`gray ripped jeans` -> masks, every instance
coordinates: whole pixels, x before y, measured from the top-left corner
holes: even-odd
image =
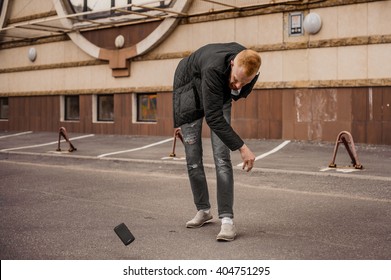
[[[207,182],[204,170],[203,161],[202,132],[203,117],[191,123],[182,125],[181,129],[184,141],[188,172],[189,178],[194,200],[197,210],[205,210],[210,209],[209,194]],[[233,172],[229,149],[212,130],[211,132],[211,138],[214,160],[216,168],[217,192],[217,201],[219,218],[228,217],[233,218],[233,199],[234,195],[233,188]],[[231,101],[224,105],[223,111],[225,120],[230,124],[231,114]]]

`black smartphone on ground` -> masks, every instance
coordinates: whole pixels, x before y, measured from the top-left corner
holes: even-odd
[[[114,230],[115,232],[124,244],[124,245],[128,245],[134,241],[135,239],[135,238],[128,228],[124,223],[122,223],[120,224],[114,228]]]

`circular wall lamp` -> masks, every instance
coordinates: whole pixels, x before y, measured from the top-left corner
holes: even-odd
[[[31,47],[28,52],[28,57],[31,62],[34,62],[35,61],[37,56],[37,52],[35,48]]]
[[[312,35],[318,33],[321,28],[322,24],[322,22],[320,16],[316,13],[310,12],[305,18],[303,23],[305,32],[306,32]]]
[[[125,39],[123,35],[118,35],[115,40],[115,46],[119,49],[123,47],[125,42]]]

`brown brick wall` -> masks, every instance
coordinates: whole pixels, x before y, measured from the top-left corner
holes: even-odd
[[[259,139],[285,139],[334,142],[339,132],[345,130],[351,132],[355,142],[360,143],[391,145],[391,87],[386,87],[366,88],[276,89],[256,90],[244,100],[233,102],[232,117],[232,125],[239,135],[244,138]],[[57,131],[62,125],[70,132],[105,134],[149,135],[173,136],[172,107],[172,94],[168,92],[158,93],[157,123],[132,123],[132,93],[122,93],[114,94],[114,122],[104,123],[94,123],[92,119],[92,94],[80,94],[80,121],[74,122],[60,122],[60,96],[45,96],[9,97],[9,121],[0,121],[0,130],[24,131],[28,130],[37,131]],[[204,123],[203,137],[210,137],[209,127]]]

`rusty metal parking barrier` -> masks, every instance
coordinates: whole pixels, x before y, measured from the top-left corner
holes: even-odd
[[[338,134],[334,150],[333,158],[330,164],[329,165],[330,168],[336,168],[337,166],[335,162],[339,145],[343,143],[351,159],[354,168],[357,169],[363,169],[363,167],[359,161],[354,143],[352,135],[347,131],[343,131]]]
[[[61,151],[60,145],[61,139],[62,136],[64,138],[67,143],[68,141],[69,147],[68,151],[71,152],[78,150],[72,145],[72,144],[68,137],[67,132],[65,128],[66,127],[60,127],[59,132],[58,142],[58,146],[56,151]]]
[[[174,131],[173,141],[172,152],[169,156],[174,158],[175,157],[176,157],[175,149],[176,147],[176,141],[178,137],[181,141],[183,144],[183,137],[181,133],[181,129],[180,128],[176,128]]]

